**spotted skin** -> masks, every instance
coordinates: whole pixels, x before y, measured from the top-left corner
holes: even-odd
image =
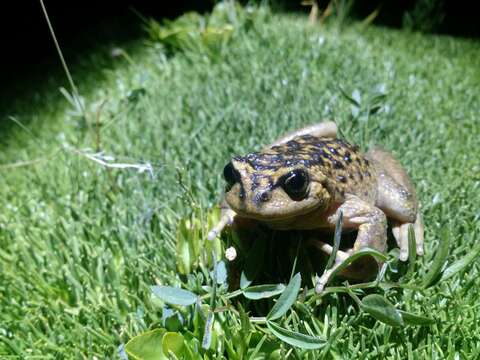
[[[259,188],[265,188],[270,190],[279,183],[279,179],[286,173],[299,166],[309,169],[312,173],[321,174],[325,177],[325,186],[336,201],[342,201],[347,193],[354,194],[367,201],[372,201],[376,195],[375,180],[375,170],[370,163],[359,151],[358,147],[339,139],[328,139],[316,137],[309,135],[304,135],[295,138],[284,144],[274,146],[261,152],[255,152],[242,157],[235,157],[234,161],[245,165],[241,165],[249,175],[248,183],[250,187],[249,191],[254,192]]]
[[[213,238],[227,225],[238,219],[248,219],[260,222],[274,229],[285,230],[333,230],[340,214],[343,214],[343,228],[359,231],[353,248],[345,252],[339,251],[333,268],[326,271],[318,280],[316,291],[321,292],[329,280],[331,274],[349,255],[367,246],[385,253],[387,233],[387,216],[393,224],[393,233],[401,250],[400,260],[406,260],[408,256],[408,227],[413,226],[417,242],[417,254],[423,254],[423,225],[414,188],[405,171],[394,157],[382,149],[373,149],[365,154],[361,153],[358,147],[336,137],[336,126],[332,123],[320,123],[287,135],[260,151],[233,157],[228,166],[228,176],[222,218],[209,234],[209,238]],[[328,254],[330,246],[315,239],[312,244]],[[296,179],[298,189],[293,192],[288,183],[292,178]],[[362,278],[361,273],[351,274],[345,274],[353,278]]]

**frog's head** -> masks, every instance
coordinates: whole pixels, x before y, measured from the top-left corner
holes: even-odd
[[[224,167],[224,177],[227,184],[225,198],[230,207],[241,216],[262,220],[281,220],[291,218],[308,213],[328,204],[331,196],[323,185],[325,178],[319,167],[306,156],[296,153],[295,154],[282,152],[283,147],[275,147],[264,152],[249,154],[243,157],[235,157]]]

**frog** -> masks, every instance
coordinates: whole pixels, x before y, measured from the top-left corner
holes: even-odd
[[[220,219],[208,234],[210,240],[218,236],[225,227],[231,225],[237,220],[247,219],[258,222],[277,231],[293,230],[304,231],[317,230],[332,232],[342,216],[342,232],[357,231],[352,248],[336,251],[334,265],[317,278],[315,289],[318,294],[322,292],[337,268],[351,256],[362,249],[371,248],[384,254],[387,250],[387,230],[390,223],[392,233],[398,247],[400,261],[407,261],[409,257],[409,227],[413,228],[416,255],[423,256],[424,227],[418,199],[413,183],[399,161],[389,152],[379,147],[374,147],[363,154],[358,146],[338,137],[338,129],[335,122],[323,121],[288,133],[262,149],[243,156],[233,156],[223,169],[223,175],[226,185]],[[319,239],[310,239],[317,248],[329,256],[334,252],[332,245]]]

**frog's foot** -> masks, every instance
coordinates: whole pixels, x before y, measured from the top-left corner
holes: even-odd
[[[215,239],[222,231],[227,225],[231,225],[233,222],[236,212],[229,208],[226,209],[222,209],[222,213],[219,221],[208,234],[207,238],[211,241]]]
[[[342,204],[328,220],[333,226],[336,222],[341,211],[343,215],[343,229],[358,229],[358,234],[352,252],[355,252],[363,248],[368,247],[373,248],[383,253],[386,249],[387,227],[387,221],[384,212],[375,206],[355,196],[349,196],[346,201]]]
[[[423,255],[424,251],[423,247],[424,237],[424,231],[422,217],[418,212],[414,223],[402,223],[394,221],[392,225],[392,232],[395,238],[400,249],[400,255],[399,257],[401,261],[405,261],[409,258],[408,239],[409,227],[412,226],[414,231],[416,247],[416,252],[419,256]]]
[[[375,249],[383,253],[386,249],[387,227],[387,222],[385,214],[378,208],[354,196],[350,196],[335,212],[328,220],[333,226],[336,222],[341,211],[343,215],[343,229],[358,229],[357,237],[353,249],[348,252],[337,252],[335,263],[333,267],[325,271],[323,275],[317,280],[316,291],[317,293],[321,292],[330,279],[332,274],[346,258],[363,248],[368,247]]]
[[[330,138],[336,138],[337,132],[337,125],[333,122],[329,121],[325,121],[305,127],[289,133],[276,140],[268,146],[268,148],[274,146],[282,144],[287,142],[291,140],[295,137],[305,135],[309,135],[317,137]]]

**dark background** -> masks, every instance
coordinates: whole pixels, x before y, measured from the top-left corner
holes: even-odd
[[[173,18],[189,10],[204,12],[209,11],[214,4],[214,0],[189,0],[173,1],[121,0],[116,1],[88,0],[62,1],[44,0],[59,41],[69,63],[74,62],[76,57],[87,52],[89,48],[106,43],[120,42],[138,36],[142,31],[141,21],[135,10],[146,17],[165,18]],[[1,55],[2,61],[0,96],[15,96],[13,89],[19,89],[23,83],[32,77],[39,81],[61,67],[38,0],[20,0],[11,2],[3,2],[0,12]],[[405,27],[405,15],[412,14],[416,22],[409,28],[416,30],[457,36],[478,38],[480,34],[480,22],[474,1],[383,0],[355,0],[350,13],[351,18],[363,19],[374,10],[380,7],[380,12],[373,24],[396,27]],[[281,0],[270,2],[278,11],[301,11],[307,13],[309,8],[300,5],[300,0]],[[319,0],[320,8],[325,8],[330,1]],[[433,9],[429,8],[428,4],[434,4]]]
[[[174,7],[170,1],[148,1],[120,0],[116,1],[90,0],[58,1],[44,0],[50,19],[63,52],[69,64],[82,54],[86,53],[89,49],[104,43],[118,43],[139,36],[142,31],[142,23],[140,18],[134,10],[147,17],[166,18],[174,18],[186,11],[191,10],[202,12],[208,11],[213,5],[208,1],[175,1]],[[0,32],[2,39],[0,55],[2,59],[2,69],[0,73],[0,93],[10,87],[23,82],[25,78],[36,75],[40,72],[43,77],[58,68],[60,64],[39,0],[21,0],[12,2],[6,7],[5,0],[0,11]]]

